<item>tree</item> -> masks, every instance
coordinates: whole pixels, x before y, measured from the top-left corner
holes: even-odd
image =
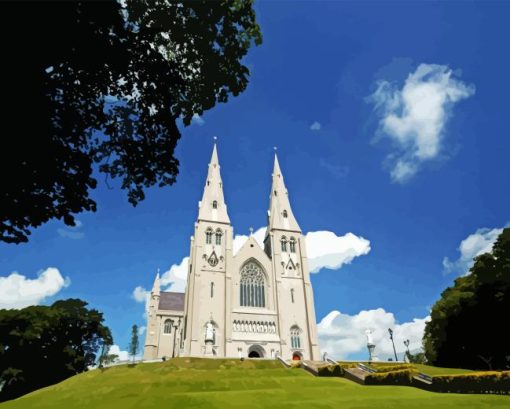
[[[445,290],[432,309],[430,322],[426,324],[424,339],[425,354],[428,361],[434,365],[475,369],[505,369],[510,355],[510,344],[505,334],[510,308],[510,228],[505,228],[494,244],[492,252],[483,254],[475,258],[475,262],[468,275],[457,278],[453,286]]]
[[[176,181],[179,163],[173,154],[179,137],[178,120],[189,126],[193,117],[244,91],[248,83],[249,69],[241,62],[251,45],[262,43],[251,0],[193,1],[175,2],[163,0],[111,0],[100,2],[2,3],[0,33],[2,38],[0,83],[5,103],[2,107],[3,144],[0,149],[1,190],[0,240],[9,243],[27,242],[32,229],[52,219],[63,219],[65,224],[74,226],[76,213],[96,210],[97,204],[88,193],[98,185],[94,170],[110,178],[119,178],[133,206],[145,198],[144,188],[171,185]]]
[[[131,356],[132,356],[133,362],[135,361],[135,357],[138,352],[139,346],[138,327],[135,323],[132,328],[132,334],[130,343],[128,347],[128,351]]]
[[[95,362],[97,354],[103,344],[112,344],[111,332],[103,323],[103,314],[96,310],[86,308],[87,303],[78,299],[69,299],[55,302],[52,306],[33,306],[18,310],[0,310],[0,386],[0,401],[12,399],[39,388],[59,382],[68,377],[84,371]]]

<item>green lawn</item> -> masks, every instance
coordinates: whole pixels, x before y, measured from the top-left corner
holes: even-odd
[[[103,371],[95,370],[73,377],[59,384],[42,389],[15,400],[0,404],[0,409],[28,408],[33,409],[43,408],[54,409],[107,408],[111,409],[176,408],[182,409],[195,408],[339,408],[343,409],[386,408],[422,409],[463,408],[510,408],[510,396],[437,394],[410,387],[382,386],[361,386],[342,378],[317,378],[301,369],[287,369],[274,361],[209,360],[180,358],[162,363],[140,364],[132,367],[122,366],[109,368]]]
[[[426,374],[431,376],[440,375],[444,375],[463,374],[473,372],[472,370],[455,368],[447,368],[435,367],[427,365],[419,364],[413,364],[417,369],[419,371]]]

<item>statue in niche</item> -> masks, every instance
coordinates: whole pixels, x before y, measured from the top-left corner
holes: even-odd
[[[210,321],[206,323],[205,337],[205,341],[214,343],[215,341],[215,330],[213,325],[211,321]]]

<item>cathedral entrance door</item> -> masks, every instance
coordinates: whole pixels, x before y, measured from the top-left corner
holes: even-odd
[[[251,345],[248,351],[248,357],[251,358],[263,358],[264,356],[265,351],[264,350],[261,346],[257,345]]]

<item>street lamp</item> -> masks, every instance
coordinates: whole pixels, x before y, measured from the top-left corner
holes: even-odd
[[[398,361],[398,357],[397,356],[395,347],[393,337],[393,331],[392,329],[388,329],[389,335],[390,333],[390,338],[392,342],[395,358],[395,361]]]
[[[173,343],[172,358],[176,357],[175,356],[175,350],[176,334],[177,330],[180,325],[180,319],[179,317],[178,323],[174,321],[173,324],[174,332]]]

